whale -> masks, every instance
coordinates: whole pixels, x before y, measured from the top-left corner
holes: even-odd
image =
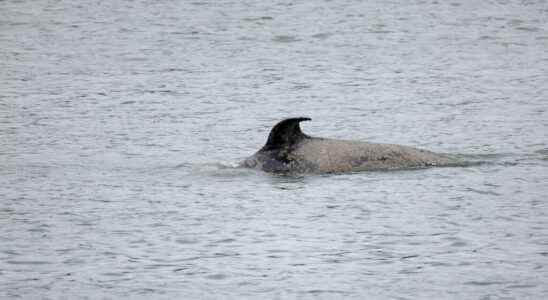
[[[285,119],[276,124],[271,130],[265,145],[251,156],[239,163],[240,167],[260,170],[270,173],[336,173],[370,171],[385,171],[411,169],[419,169],[433,167],[456,166],[460,163],[457,159],[445,154],[437,153],[426,150],[403,145],[392,144],[372,143],[364,141],[345,140],[317,137],[313,137],[303,133],[300,127],[300,122],[312,120],[307,117],[297,117]]]

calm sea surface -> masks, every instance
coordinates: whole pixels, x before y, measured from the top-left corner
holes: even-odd
[[[540,1],[124,1],[1,1],[0,6],[0,299],[349,299],[548,299],[548,1]],[[262,146],[273,123],[290,116],[310,116],[313,120],[302,125],[309,135],[410,145],[485,162],[467,167],[388,172],[295,176],[276,176],[233,167]]]

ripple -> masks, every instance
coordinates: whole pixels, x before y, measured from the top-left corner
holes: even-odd
[[[47,265],[52,263],[53,262],[45,261],[40,261],[30,260],[26,261],[16,260],[7,260],[6,263],[14,265]]]
[[[478,189],[470,188],[471,187],[464,189],[467,191],[472,192],[483,195],[487,195],[500,196],[500,194],[492,191],[487,191]]]
[[[466,285],[481,286],[497,285],[501,285],[506,284],[509,282],[499,281],[468,281],[463,283]]]
[[[207,275],[206,277],[207,279],[216,280],[222,280],[227,278],[228,276],[224,274],[213,274],[211,275]]]
[[[538,285],[526,284],[513,284],[515,285],[510,285],[506,286],[506,288],[511,289],[521,289],[525,288],[527,289],[532,288],[536,288],[537,286]]]
[[[312,37],[318,39],[322,39],[320,40],[326,39],[332,36],[332,34],[330,33],[319,33],[312,35]]]
[[[175,241],[180,244],[198,244],[199,242],[198,240],[186,239],[176,239]]]
[[[265,21],[269,21],[274,19],[273,17],[269,16],[262,16],[260,17],[249,17],[241,19],[244,21],[250,22]]]
[[[223,239],[213,242],[216,243],[232,243],[236,241],[236,239],[230,238],[225,238],[227,239]]]
[[[324,289],[314,289],[304,292],[304,293],[316,295],[323,294],[332,294],[349,295],[350,293],[350,292],[342,290]]]
[[[535,27],[527,27],[521,26],[523,27],[516,27],[515,29],[517,30],[531,32],[536,32],[540,30],[539,28]]]
[[[272,39],[273,42],[282,43],[291,43],[301,41],[296,36],[284,35],[276,35],[278,36],[274,36]]]

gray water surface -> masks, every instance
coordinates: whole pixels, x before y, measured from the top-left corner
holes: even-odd
[[[38,1],[0,1],[0,298],[46,299],[109,298],[151,299],[288,298],[331,299],[546,299],[548,293],[548,2],[538,1]],[[314,136],[403,144],[462,156],[485,163],[464,167],[388,172],[294,176],[278,176],[233,167],[261,147],[275,122],[290,116],[309,116],[314,120],[303,124],[304,132]]]

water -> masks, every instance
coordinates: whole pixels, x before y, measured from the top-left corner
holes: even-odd
[[[228,298],[357,298],[542,299],[548,297],[548,3],[544,1],[279,1],[188,2],[174,1],[38,1],[0,1],[0,286],[0,298],[90,298],[205,299]],[[436,168],[428,170],[283,177],[232,167],[262,146],[273,123],[290,116],[310,116],[313,120],[302,125],[309,135],[403,144],[460,155],[486,163],[460,168]]]

